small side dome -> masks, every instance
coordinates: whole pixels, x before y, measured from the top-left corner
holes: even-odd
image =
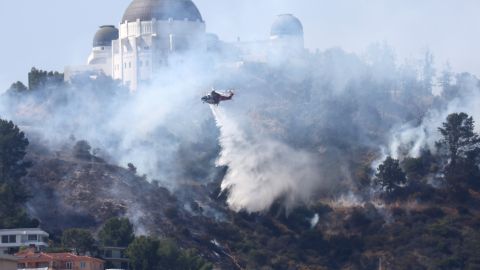
[[[271,36],[303,36],[304,32],[303,30],[303,26],[300,20],[291,14],[282,14],[277,17],[272,26],[271,31]]]
[[[111,25],[103,25],[105,26],[100,26],[100,28],[96,33],[93,40],[93,47],[111,46],[112,45],[112,41],[118,39],[119,37],[119,32],[117,28],[115,26]]]

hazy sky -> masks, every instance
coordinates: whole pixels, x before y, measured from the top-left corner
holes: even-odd
[[[312,50],[318,49],[322,50],[337,46],[353,52],[361,52],[371,43],[384,41],[395,48],[399,61],[406,57],[419,56],[427,47],[435,54],[437,66],[441,67],[448,59],[455,71],[468,71],[480,76],[480,57],[478,52],[480,43],[479,22],[480,1],[476,0],[194,0],[201,12],[207,24],[207,31],[218,34],[222,40],[232,41],[239,37],[243,40],[265,39],[268,35],[270,26],[276,14],[292,13],[302,20],[305,30],[306,46]],[[91,45],[93,36],[99,25],[106,24],[118,24],[130,0],[16,0],[12,1],[0,0],[0,14],[2,37],[0,41],[1,62],[0,67],[0,89],[6,89],[13,81],[20,80],[26,82],[26,74],[33,65],[43,69],[63,71],[65,65],[82,64],[86,61]]]

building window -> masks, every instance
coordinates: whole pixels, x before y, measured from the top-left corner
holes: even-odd
[[[143,61],[140,60],[139,62],[139,66],[142,67],[143,65]]]
[[[81,269],[85,269],[86,267],[86,262],[80,262],[80,267]]]
[[[124,67],[126,70],[127,66],[127,63],[124,63]]]
[[[3,235],[1,238],[1,243],[16,243],[16,235]]]
[[[149,61],[147,61],[149,60],[145,61],[145,66],[148,67],[149,65]]]
[[[38,237],[37,239],[37,235],[36,235],[30,234],[32,235],[28,235],[28,241],[37,241]]]
[[[129,68],[131,68],[131,62],[129,62]]]
[[[10,247],[3,251],[3,253],[0,252],[0,254],[14,254],[19,252],[20,251],[20,247]]]
[[[106,250],[105,253],[106,258],[112,258],[112,250]]]
[[[112,257],[115,258],[121,258],[121,254],[119,250],[114,250],[112,254]]]
[[[73,263],[71,262],[66,262],[66,269],[73,269]]]

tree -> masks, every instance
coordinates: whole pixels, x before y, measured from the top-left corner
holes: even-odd
[[[24,133],[20,131],[20,129],[10,121],[0,120],[0,183],[4,182],[10,183],[18,181],[19,179],[27,174],[27,169],[32,165],[24,160],[26,153],[26,149],[29,144],[29,142]]]
[[[74,249],[79,253],[84,254],[88,251],[92,251],[95,241],[90,231],[84,229],[72,228],[73,229],[68,229],[63,232],[62,237],[62,244],[65,248],[69,248]]]
[[[133,163],[128,163],[128,170],[134,174],[138,173],[137,172],[137,170],[136,165],[135,167]]]
[[[26,200],[24,191],[20,192],[20,187],[10,184],[4,183],[0,185],[0,229],[25,228],[35,228],[39,226],[39,221],[35,219],[30,219],[23,205]]]
[[[387,157],[385,161],[378,167],[375,176],[375,183],[387,192],[388,195],[390,195],[400,188],[402,185],[406,184],[407,179],[405,174],[400,167],[399,161],[391,157]]]
[[[441,95],[445,98],[450,99],[454,98],[455,94],[452,90],[453,90],[452,84],[453,80],[453,74],[452,69],[448,61],[445,65],[444,69],[442,70],[441,75],[438,80],[439,85],[442,87],[442,91]]]
[[[38,221],[30,220],[24,208],[24,204],[27,200],[29,196],[24,186],[20,180],[27,174],[27,169],[31,166],[30,162],[25,161],[26,149],[29,143],[25,135],[13,122],[0,119],[0,228],[29,227],[34,227],[38,226]]]
[[[28,89],[22,82],[18,81],[14,83],[13,83],[8,90],[8,92],[13,93],[23,93],[28,91]]]
[[[480,136],[474,132],[474,119],[465,113],[454,113],[447,116],[447,121],[443,123],[439,130],[443,139],[437,142],[437,146],[443,151],[446,160],[448,160],[444,170],[447,185],[455,191],[460,192],[465,191],[469,183],[473,184],[477,184],[480,173],[477,165],[477,161],[480,154]]]
[[[108,220],[100,231],[99,233],[99,237],[101,244],[105,246],[126,247],[134,240],[134,231],[133,226],[130,221],[126,218],[113,218]]]
[[[83,159],[88,159],[92,158],[91,150],[91,146],[90,145],[87,141],[83,140],[79,140],[75,145],[73,149],[73,153],[76,158]]]
[[[179,269],[179,265],[178,264],[179,258],[181,255],[181,253],[177,246],[172,240],[167,239],[160,242],[158,247],[157,254],[161,260],[159,260],[159,268],[162,269]]]
[[[50,72],[45,71],[36,69],[34,66],[29,73],[28,75],[28,79],[29,89],[31,90],[35,90],[47,87],[55,87],[60,86],[63,84],[64,80],[64,74],[57,72],[50,71]]]
[[[428,50],[425,54],[424,57],[423,70],[422,74],[423,80],[423,87],[426,92],[427,95],[431,95],[432,93],[433,79],[435,76],[434,61],[434,57],[432,53]]]
[[[187,270],[209,270],[213,269],[213,266],[201,257],[198,255],[196,251],[192,249],[188,249],[188,250],[183,251],[180,253],[180,257],[178,261],[178,267],[176,267],[176,269]]]
[[[157,269],[158,259],[157,251],[159,246],[159,241],[155,239],[148,237],[142,236],[136,239],[127,247],[126,254],[130,260],[130,265],[133,270],[144,270]]]
[[[130,264],[133,270],[167,269],[172,270],[207,270],[212,269],[212,266],[201,257],[199,256],[195,250],[183,250],[178,247],[174,241],[169,239],[161,240],[149,237],[142,236],[135,239],[127,248],[126,253],[130,260]]]

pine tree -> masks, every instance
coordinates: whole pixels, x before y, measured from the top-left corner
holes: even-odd
[[[27,215],[23,206],[28,199],[28,195],[24,186],[20,180],[27,174],[27,170],[31,164],[25,161],[26,149],[29,143],[23,132],[15,125],[10,121],[0,120],[0,228],[25,227],[37,226],[38,222],[30,220]]]
[[[439,130],[443,138],[436,144],[445,154],[446,165],[444,171],[448,187],[455,192],[464,192],[469,186],[478,185],[480,174],[477,164],[480,153],[480,136],[474,132],[474,122],[473,118],[464,113],[454,113],[447,116],[447,121],[443,123]]]
[[[393,194],[397,190],[402,187],[402,185],[406,184],[407,180],[405,174],[400,167],[399,161],[391,157],[387,157],[385,161],[378,167],[375,176],[375,183],[383,189],[389,195]]]

